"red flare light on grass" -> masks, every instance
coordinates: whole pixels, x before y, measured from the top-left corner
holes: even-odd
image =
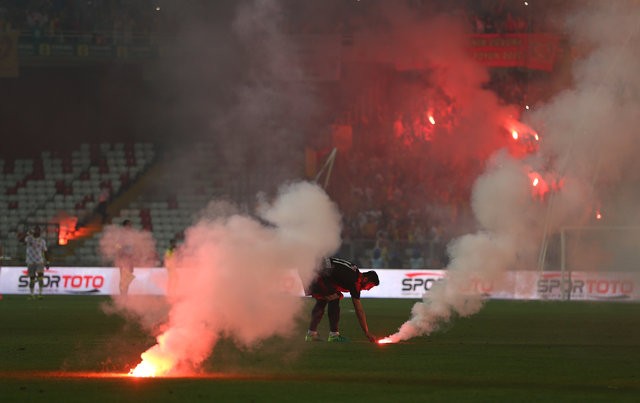
[[[131,369],[128,376],[139,377],[154,377],[157,375],[157,371],[155,367],[151,363],[146,361],[142,361],[142,362],[138,364],[135,368]]]
[[[177,375],[175,369],[175,363],[170,358],[162,356],[159,354],[154,354],[154,351],[149,350],[142,354],[142,361],[134,368],[129,371],[129,376],[138,377],[158,377],[170,375],[172,376]]]
[[[381,345],[386,344],[394,344],[398,342],[402,339],[399,335],[399,333],[397,333],[392,335],[384,337],[378,340],[377,339],[377,344]]]

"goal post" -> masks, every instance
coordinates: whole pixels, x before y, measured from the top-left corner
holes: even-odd
[[[557,240],[559,253],[557,261],[561,275],[562,284],[571,284],[573,272],[605,273],[622,272],[637,272],[640,265],[640,226],[569,226],[561,229],[559,236]],[[563,299],[569,299],[571,293],[563,287]]]

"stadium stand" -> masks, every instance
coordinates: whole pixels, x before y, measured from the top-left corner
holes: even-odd
[[[181,239],[185,229],[194,223],[202,209],[213,199],[224,195],[224,172],[215,163],[216,148],[213,143],[199,142],[194,145],[192,150],[183,155],[157,162],[132,184],[128,193],[121,202],[114,202],[113,210],[116,211],[111,220],[112,224],[118,224],[127,219],[131,220],[134,228],[150,231],[156,242],[157,263],[162,265],[161,258],[171,239]],[[74,251],[74,256],[69,256],[68,263],[79,260],[90,266],[103,264],[100,258],[99,247],[100,233],[96,233],[82,241]],[[208,175],[201,175],[205,171]]]
[[[18,31],[24,79],[6,83],[13,88],[3,116],[4,131],[18,137],[36,134],[66,144],[66,130],[88,133],[103,143],[82,144],[75,138],[68,143],[78,147],[64,151],[49,149],[34,157],[0,159],[0,236],[6,255],[17,256],[24,252],[15,235],[31,224],[47,224],[50,242],[68,241],[68,246],[57,248],[56,263],[63,265],[103,265],[97,252],[101,223],[97,222],[101,195],[108,193],[108,219],[114,224],[130,218],[136,227],[154,232],[159,257],[172,238],[180,237],[211,199],[224,196],[242,204],[255,195],[243,196],[243,180],[226,180],[225,169],[216,163],[216,144],[196,143],[182,162],[158,161],[159,125],[142,113],[155,108],[147,88],[153,74],[129,65],[126,71],[120,63],[123,55],[116,47],[104,60],[97,57],[89,61],[113,68],[99,68],[77,61],[89,44],[123,46],[133,37],[133,44],[152,43],[157,30],[166,30],[171,21],[170,8],[139,0],[124,2],[66,0],[50,2],[8,0],[0,3],[0,26]],[[386,68],[375,70],[377,84],[346,99],[330,100],[340,121],[352,129],[353,150],[339,152],[334,175],[343,182],[333,181],[328,191],[342,209],[345,226],[343,254],[368,267],[377,248],[391,267],[407,267],[411,258],[422,258],[430,268],[440,268],[446,260],[444,245],[455,233],[441,223],[465,225],[469,185],[461,177],[472,178],[474,172],[444,181],[447,166],[423,167],[426,177],[415,176],[416,167],[433,161],[423,155],[412,164],[406,153],[386,143],[398,116],[386,94],[396,81],[414,79],[415,74],[394,72]],[[540,29],[540,24],[523,5],[498,1],[477,2],[472,0],[459,2],[475,34],[525,33]],[[532,101],[535,77],[546,78],[548,73],[508,68],[491,70],[489,86],[507,103],[521,106]],[[306,18],[292,18],[290,31],[300,33],[342,33],[342,45],[352,47],[363,5],[353,1],[351,13],[343,10],[344,19],[329,18],[311,26],[300,25]],[[74,45],[72,55],[61,54],[54,62],[53,54],[32,51],[53,43]],[[12,119],[18,111],[31,111],[38,99],[39,124],[31,125]],[[67,91],[80,101],[56,108],[57,99],[42,94]],[[341,85],[362,74],[358,63],[350,76],[348,63],[342,66]],[[112,136],[151,136],[150,142],[126,142]],[[416,138],[408,113],[404,123],[406,138]],[[415,11],[427,12],[428,2],[407,1]],[[36,22],[46,20],[52,23],[46,30]],[[384,155],[385,165],[370,155]],[[436,117],[440,125],[446,124],[445,115]],[[107,77],[117,77],[106,90]],[[172,186],[152,186],[156,180]],[[190,169],[170,170],[176,164]],[[262,183],[262,177],[244,180]],[[53,69],[61,60],[66,67]],[[162,159],[174,158],[169,151]],[[75,124],[67,125],[66,120],[74,119]]]
[[[127,189],[132,181],[140,177],[143,172],[149,168],[155,157],[154,145],[147,143],[125,144],[123,143],[81,144],[78,148],[63,153],[59,152],[43,151],[37,158],[1,159],[2,171],[0,175],[0,232],[3,236],[4,255],[18,257],[23,253],[18,241],[18,234],[36,225],[46,228],[47,239],[49,243],[54,245],[65,242],[76,235],[78,229],[91,221],[96,213],[97,201],[104,188],[108,188],[113,199]]]

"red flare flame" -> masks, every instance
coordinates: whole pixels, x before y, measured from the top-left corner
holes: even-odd
[[[157,375],[157,371],[154,365],[146,361],[142,361],[134,368],[129,371],[129,376],[138,377],[154,377]]]
[[[396,342],[390,337],[385,337],[378,340],[377,343],[378,344],[382,345],[383,344],[392,344]]]
[[[62,215],[58,217],[59,228],[58,239],[58,245],[67,245],[69,240],[75,239],[76,235],[75,235],[78,218],[73,216]]]

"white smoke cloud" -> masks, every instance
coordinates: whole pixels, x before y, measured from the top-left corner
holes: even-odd
[[[517,161],[498,155],[474,185],[472,202],[474,214],[481,228],[478,232],[458,238],[449,245],[451,260],[445,280],[437,284],[412,309],[411,316],[390,339],[396,341],[429,334],[438,329],[439,324],[457,315],[466,316],[476,313],[483,305],[483,296],[471,287],[475,278],[499,283],[506,271],[521,265],[536,268],[535,259],[545,233],[551,235],[564,226],[586,224],[594,205],[609,202],[611,208],[636,204],[640,196],[636,190],[639,181],[637,152],[640,139],[637,132],[640,125],[640,77],[637,73],[640,62],[640,53],[636,49],[640,34],[640,24],[636,17],[640,11],[640,3],[628,1],[612,3],[586,2],[573,12],[566,25],[575,46],[589,47],[591,51],[584,59],[574,61],[573,85],[537,108],[531,117],[543,130],[543,144],[538,156],[527,161]],[[530,165],[544,176],[562,177],[562,187],[544,200],[532,199],[527,174]],[[611,217],[628,226],[630,217],[638,217],[637,213],[618,209]]]
[[[118,225],[107,225],[104,230],[99,242],[99,249],[103,260],[118,267],[155,267],[159,263],[156,254],[156,244],[151,232],[131,227],[126,227]],[[103,304],[102,308],[107,313],[119,313],[140,322],[142,326],[150,331],[154,331],[164,319],[165,315],[164,307],[156,302],[147,299],[135,298],[129,298],[125,296],[115,295],[111,304]]]
[[[150,232],[131,227],[132,228],[116,225],[108,225],[105,228],[99,242],[100,252],[105,260],[118,266],[125,264],[131,264],[136,267],[152,267],[157,263],[157,259],[155,249],[155,240]]]
[[[292,271],[298,272],[301,278],[310,279],[322,258],[335,252],[340,244],[341,218],[336,206],[318,185],[305,182],[284,185],[272,204],[262,204],[260,211],[261,219],[274,225],[267,225],[247,215],[228,214],[229,208],[215,208],[207,211],[224,211],[223,215],[207,215],[186,231],[184,244],[180,246],[176,256],[176,283],[169,296],[170,307],[168,320],[163,331],[157,338],[157,344],[142,354],[143,362],[153,363],[159,375],[175,375],[196,370],[211,353],[220,337],[229,337],[242,347],[249,347],[270,336],[288,336],[294,328],[295,321],[304,301],[284,287],[292,277]]]

